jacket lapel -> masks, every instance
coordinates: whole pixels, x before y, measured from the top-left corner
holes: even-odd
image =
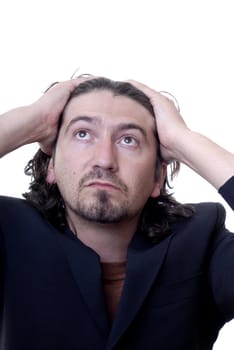
[[[84,245],[75,237],[70,236],[74,234],[69,233],[70,237],[66,234],[62,234],[58,235],[60,244],[65,254],[74,278],[82,295],[83,299],[87,306],[88,312],[103,336],[107,338],[109,330],[108,321],[103,293],[101,271],[99,257],[93,250]]]
[[[172,235],[166,238],[160,243],[154,246],[146,241],[140,234],[137,234],[129,249],[125,284],[123,290],[119,307],[111,331],[108,342],[107,349],[112,349],[118,340],[131,323],[137,313],[142,305],[153,283],[156,279],[165,258]]]

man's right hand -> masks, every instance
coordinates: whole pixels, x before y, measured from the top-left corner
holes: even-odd
[[[16,108],[7,112],[0,116],[0,157],[23,145],[39,141],[42,151],[50,155],[52,151],[52,144],[56,137],[59,119],[71,94],[78,85],[88,79],[81,76],[81,78],[74,79],[56,84],[47,91],[40,99],[28,106]]]
[[[71,94],[74,90],[79,84],[88,78],[79,78],[63,82],[57,83],[46,91],[44,95],[37,101],[31,105],[32,110],[34,115],[37,116],[40,123],[38,131],[39,133],[35,141],[39,142],[41,147],[42,151],[50,155],[52,151],[51,147],[56,137],[57,133],[58,123],[61,115]]]

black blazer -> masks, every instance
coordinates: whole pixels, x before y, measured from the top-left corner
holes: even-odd
[[[175,228],[174,232],[160,243],[155,245],[150,244],[140,233],[136,234],[129,247],[127,263],[127,275],[118,311],[112,327],[108,323],[107,314],[103,294],[99,258],[96,253],[84,245],[68,230],[64,233],[60,233],[41,217],[42,216],[24,200],[0,197],[0,206],[0,348],[4,350],[112,350],[206,350],[211,349],[221,327],[234,316],[234,236],[224,228],[225,211],[220,204],[205,203],[195,205],[196,211],[192,218],[183,220]],[[234,176],[219,191],[234,208]]]

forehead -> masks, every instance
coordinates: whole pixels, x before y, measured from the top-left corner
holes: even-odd
[[[104,90],[99,91],[95,90],[97,91],[88,92],[72,98],[67,105],[64,111],[63,122],[65,126],[74,118],[78,116],[94,116],[100,118],[103,122],[108,121],[113,123],[118,122],[127,122],[131,121],[137,122],[144,125],[145,123],[151,128],[155,128],[155,122],[154,118],[151,114],[146,108],[136,101],[126,96],[118,95],[114,95],[112,91]]]

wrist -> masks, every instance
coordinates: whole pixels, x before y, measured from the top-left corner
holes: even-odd
[[[175,147],[176,158],[173,158],[188,166],[198,174],[205,179],[217,189],[221,187],[234,173],[234,155],[223,148],[205,136],[199,133],[189,130],[181,136]]]
[[[32,105],[29,105],[13,109],[7,112],[0,117],[0,156],[3,156],[8,153],[26,144],[32,143],[38,141],[40,136],[43,125],[37,116],[34,109]]]
[[[194,141],[192,141],[195,137],[195,133],[186,127],[177,131],[173,131],[173,133],[171,137],[170,138],[171,140],[165,148],[167,150],[167,154],[166,156],[167,160],[176,160],[182,163],[187,164],[188,161],[189,151],[187,155],[187,152],[188,148],[193,147],[192,145]]]

